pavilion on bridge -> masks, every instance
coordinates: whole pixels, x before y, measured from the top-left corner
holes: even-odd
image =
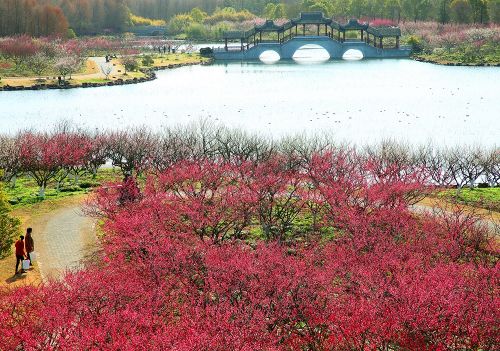
[[[242,51],[263,42],[270,42],[282,44],[291,39],[298,36],[302,36],[311,35],[310,26],[315,29],[314,34],[318,36],[325,36],[340,42],[344,42],[351,39],[346,39],[346,32],[360,32],[361,41],[379,48],[383,48],[383,38],[396,38],[396,48],[399,48],[401,32],[400,28],[396,27],[373,27],[366,23],[361,23],[355,19],[351,19],[345,24],[341,24],[329,18],[326,18],[322,12],[318,11],[316,12],[304,12],[300,14],[299,18],[293,19],[282,25],[278,25],[272,20],[267,20],[264,24],[255,26],[253,29],[246,31],[230,31],[223,34],[225,45],[224,47],[227,52],[229,49],[228,42],[237,40],[240,44],[240,50]]]

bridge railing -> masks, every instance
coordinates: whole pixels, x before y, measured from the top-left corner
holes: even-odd
[[[304,35],[303,33],[299,33],[295,34],[296,33],[292,32],[279,39],[281,40],[278,42],[281,44],[283,44],[294,38],[299,37],[310,36],[310,34],[308,34]],[[336,40],[338,40],[334,36],[332,32],[328,32],[327,35],[323,35],[321,32],[319,36],[325,36],[331,39]]]

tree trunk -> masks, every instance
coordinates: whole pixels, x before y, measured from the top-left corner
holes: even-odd
[[[10,185],[10,186],[12,189],[16,187],[17,175],[15,175],[11,178]]]
[[[45,190],[46,186],[47,185],[43,184],[40,186],[39,193],[39,197],[44,198],[45,198]]]

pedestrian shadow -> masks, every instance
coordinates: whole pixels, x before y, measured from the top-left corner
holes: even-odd
[[[7,284],[11,284],[20,281],[25,280],[27,278],[27,274],[25,273],[23,274],[17,274],[10,277],[5,280],[5,281]]]

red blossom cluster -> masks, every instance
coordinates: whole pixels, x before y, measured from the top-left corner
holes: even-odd
[[[27,58],[36,54],[40,49],[36,42],[30,37],[26,35],[14,37],[9,37],[0,39],[0,54],[5,57],[17,60],[27,59]]]
[[[494,50],[500,43],[500,28],[498,24],[481,25],[475,24],[442,24],[434,22],[405,22],[399,24],[401,28],[403,35],[408,36],[415,36],[421,39],[424,45],[424,50],[429,53],[436,48],[442,48],[448,50],[453,50],[465,45],[472,45],[478,48],[489,49],[490,47]]]
[[[386,18],[363,18],[359,21],[367,23],[371,26],[374,27],[387,27],[396,26],[398,25],[394,20]]]
[[[83,271],[68,274],[63,281],[9,291],[0,289],[0,350],[187,350],[494,350],[499,346],[498,319],[500,315],[498,249],[488,237],[487,230],[462,213],[455,211],[419,216],[409,206],[426,190],[427,177],[417,170],[410,170],[372,158],[362,157],[354,151],[326,150],[307,159],[279,154],[257,160],[211,158],[183,159],[148,174],[146,181],[127,201],[120,200],[122,187],[106,186],[97,191],[88,211],[101,217],[105,234],[102,240],[102,250]]]

